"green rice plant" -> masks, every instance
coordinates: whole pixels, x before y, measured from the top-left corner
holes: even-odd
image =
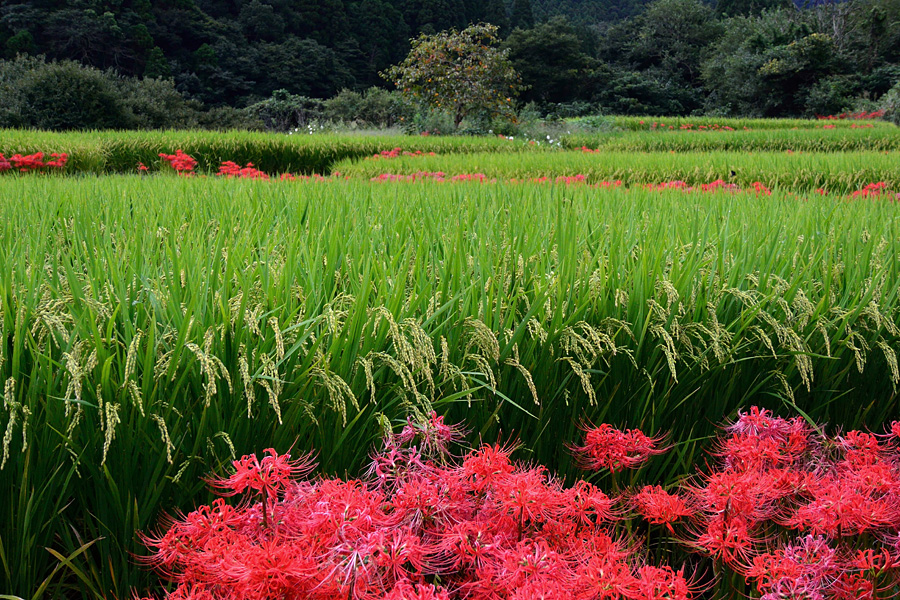
[[[245,132],[167,131],[82,132],[58,133],[23,130],[5,130],[0,133],[0,153],[65,152],[69,154],[68,172],[116,173],[135,173],[141,162],[152,171],[163,168],[159,153],[171,154],[179,148],[197,159],[199,171],[215,172],[223,161],[230,160],[243,165],[250,162],[267,173],[330,173],[332,164],[342,159],[365,157],[398,147],[414,152],[469,153],[477,150],[501,153],[536,149],[523,141],[518,143],[494,137],[368,136],[338,135],[288,135]]]
[[[443,172],[448,177],[459,174],[479,173],[505,181],[514,179],[519,181],[541,178],[571,177],[584,174],[588,183],[621,180],[626,187],[680,180],[690,185],[699,185],[720,179],[747,188],[755,181],[772,188],[807,192],[822,188],[832,193],[849,193],[860,189],[870,183],[884,181],[892,189],[900,189],[900,172],[897,168],[899,154],[895,152],[785,153],[764,152],[752,153],[715,152],[653,153],[568,151],[542,154],[522,153],[511,155],[481,153],[447,156],[403,157],[388,161],[347,161],[335,164],[335,169],[346,175],[370,179],[385,173],[409,175],[424,172]]]
[[[326,473],[356,474],[381,431],[435,410],[470,427],[469,441],[521,439],[523,459],[535,459],[569,478],[578,472],[560,441],[577,441],[584,420],[670,433],[675,450],[621,485],[680,479],[690,473],[721,421],[751,403],[848,427],[879,428],[898,413],[900,222],[896,204],[821,198],[805,203],[778,191],[772,196],[595,190],[585,186],[438,184],[388,186],[355,180],[322,183],[231,181],[173,177],[12,177],[0,180],[0,381],[4,382],[0,490],[0,589],[22,598],[123,597],[156,584],[131,556],[142,551],[136,532],[154,529],[164,507],[189,510],[212,499],[200,478],[248,452],[315,450]]]
[[[700,126],[711,127],[717,125],[721,127],[730,127],[735,130],[767,130],[820,129],[827,125],[839,129],[848,129],[862,125],[880,129],[890,129],[894,127],[890,122],[870,119],[861,120],[851,119],[824,120],[816,119],[785,119],[739,118],[704,116],[700,117],[606,116],[602,117],[584,117],[567,119],[567,123],[580,124],[602,123],[614,128],[634,131],[649,130],[655,122],[659,129],[671,126],[678,130],[683,126],[692,125],[695,129]]]
[[[631,132],[623,134],[568,135],[561,140],[562,146],[571,149],[589,148],[620,152],[769,152],[775,151],[812,152],[893,151],[900,150],[900,129],[883,127],[875,129],[813,129],[809,130],[767,129],[728,132],[712,131]]]

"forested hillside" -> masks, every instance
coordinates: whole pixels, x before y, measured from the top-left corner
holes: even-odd
[[[721,0],[712,4],[698,0],[451,0],[27,0],[4,0],[0,9],[0,52],[6,61],[0,67],[0,124],[29,125],[20,117],[3,120],[28,95],[13,81],[36,68],[34,60],[23,67],[22,56],[44,56],[48,62],[72,60],[116,76],[167,81],[182,97],[204,107],[243,107],[268,99],[279,89],[288,97],[331,98],[344,89],[361,92],[373,86],[390,87],[378,73],[407,56],[410,37],[483,21],[497,24],[513,62],[528,89],[521,98],[544,113],[573,114],[600,112],[623,114],[724,114],[762,116],[804,116],[877,108],[882,97],[900,81],[900,0],[855,0],[798,7],[790,0]]]

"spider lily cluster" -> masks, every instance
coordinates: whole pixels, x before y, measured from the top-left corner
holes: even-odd
[[[7,171],[32,172],[39,172],[45,169],[61,169],[65,167],[69,156],[65,153],[54,153],[50,154],[50,160],[44,161],[44,152],[39,152],[28,155],[15,154],[7,158],[0,152],[0,173]]]
[[[682,571],[646,562],[637,541],[616,534],[614,524],[623,517],[614,500],[586,480],[567,488],[542,467],[516,463],[511,458],[512,447],[485,445],[455,460],[448,451],[460,432],[434,414],[425,424],[408,424],[400,434],[387,437],[363,480],[319,479],[292,480],[295,475],[309,473],[309,458],[293,461],[270,450],[262,461],[250,456],[234,462],[235,474],[213,482],[229,494],[252,492],[256,498],[231,507],[221,499],[178,520],[164,535],[146,540],[154,555],[147,561],[180,584],[169,598],[449,599],[463,597],[477,599],[581,598],[682,599],[690,597],[690,586]],[[624,449],[627,464],[653,452],[648,447]]]
[[[782,419],[755,407],[727,426],[716,450],[717,465],[674,491],[651,485],[612,497],[585,479],[567,487],[542,467],[512,461],[513,446],[486,445],[455,458],[449,448],[461,439],[460,430],[434,414],[422,424],[409,423],[399,434],[387,436],[361,481],[308,477],[314,465],[308,456],[297,460],[268,449],[266,457],[246,456],[234,462],[235,474],[211,482],[227,495],[245,495],[235,507],[220,499],[175,521],[163,535],[145,538],[152,554],[146,561],[178,584],[168,599],[370,598],[403,599],[688,599],[703,585],[717,585],[696,559],[688,577],[685,568],[653,563],[634,522],[640,518],[690,551],[713,560],[715,576],[727,569],[745,578],[763,599],[864,599],[897,588],[900,558],[900,421],[882,435],[856,431],[829,437],[800,418]],[[585,469],[616,472],[637,467],[666,450],[660,438],[603,424],[586,428],[583,443],[571,448]]]

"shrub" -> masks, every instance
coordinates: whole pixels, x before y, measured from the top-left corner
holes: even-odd
[[[286,90],[281,89],[274,91],[272,97],[247,107],[246,112],[251,117],[260,120],[266,129],[283,132],[306,125],[312,121],[320,119],[324,116],[322,100],[320,100],[290,93]]]
[[[898,82],[885,94],[882,97],[880,101],[880,109],[884,111],[884,119],[889,121],[900,127],[900,82]]]
[[[376,87],[371,87],[363,93],[345,89],[335,96],[323,101],[323,110],[325,119],[335,122],[345,123],[354,123],[367,126],[387,128],[409,120],[413,115],[412,107],[404,100],[398,92],[392,92]]]
[[[127,114],[128,127],[142,129],[191,128],[197,126],[199,114],[203,109],[200,103],[187,101],[181,93],[177,91],[172,80],[157,78],[136,79],[132,78],[115,78],[121,103]]]
[[[101,71],[81,65],[73,61],[62,61],[43,64],[25,73],[20,85],[23,117],[28,126],[50,130],[101,129],[126,127],[131,125],[128,112],[113,81]]]

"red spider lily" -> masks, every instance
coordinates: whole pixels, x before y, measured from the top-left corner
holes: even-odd
[[[250,490],[262,493],[268,497],[273,498],[284,489],[293,478],[308,473],[316,466],[309,456],[292,461],[289,454],[278,455],[274,449],[270,448],[265,450],[266,456],[260,460],[254,455],[246,455],[239,459],[232,462],[236,472],[228,478],[212,479],[210,483],[226,491],[223,495],[233,495]]]
[[[585,480],[567,488],[542,468],[518,464],[511,460],[512,447],[482,446],[455,463],[441,448],[459,430],[432,414],[426,423],[409,422],[400,434],[388,436],[365,481],[293,480],[309,469],[271,451],[260,460],[250,456],[234,462],[237,472],[219,487],[245,492],[245,499],[232,508],[221,498],[172,522],[163,535],[143,537],[153,556],[142,560],[177,584],[169,600],[307,600],[441,599],[504,600],[523,599],[608,600],[687,599],[695,593],[682,570],[648,562],[639,538],[616,536],[625,516],[614,512],[610,498]],[[667,525],[690,515],[686,546],[709,556],[754,584],[761,599],[812,598],[858,600],[892,592],[900,562],[900,448],[894,443],[896,423],[882,437],[856,431],[830,437],[797,419],[780,419],[763,410],[753,409],[728,427],[718,452],[720,464],[677,493],[648,485],[629,497],[629,505],[650,522]],[[592,428],[622,445],[638,439],[646,450],[648,437],[603,426]],[[424,458],[419,449],[428,439],[440,451]],[[276,526],[266,525],[268,512]]]
[[[401,175],[385,173],[371,179],[371,181],[384,182],[397,182],[401,181],[408,182],[412,182],[424,180],[445,181],[445,172],[434,172],[416,171],[418,172],[408,175]]]
[[[829,115],[825,116],[821,115],[816,115],[816,118],[820,120],[841,120],[852,119],[857,120],[882,118],[886,112],[883,110],[877,110],[871,112],[861,111],[854,113],[846,112],[836,115]]]
[[[414,157],[429,156],[436,156],[435,152],[428,152],[426,153],[420,150],[414,151],[415,152],[403,151],[401,147],[396,147],[390,150],[381,151],[381,152],[373,155],[370,159],[387,159],[396,158],[402,156]],[[423,133],[423,135],[427,135],[427,133]]]
[[[458,466],[439,467],[423,460],[390,436],[376,460],[404,473],[382,491],[376,472],[370,482],[331,480],[294,482],[290,459],[270,453],[260,461],[251,456],[235,462],[237,473],[219,486],[247,493],[269,488],[277,527],[265,526],[265,503],[246,503],[230,509],[222,499],[175,522],[163,536],[145,539],[155,556],[147,561],[179,584],[176,593],[209,595],[216,600],[311,599],[439,598],[462,597],[477,599],[622,597],[627,591],[636,600],[643,591],[660,598],[682,598],[687,585],[680,573],[660,565],[657,571],[630,562],[632,551],[603,530],[603,523],[611,514],[611,502],[602,492],[584,481],[567,491],[542,469],[514,465],[510,458],[511,447],[485,446],[468,454]],[[426,435],[452,436],[442,421],[432,414]],[[419,441],[422,433],[415,424],[404,437],[408,443]],[[424,583],[439,575],[441,587]]]
[[[800,597],[821,597],[825,591],[831,588],[842,569],[842,562],[835,549],[822,536],[806,536],[793,543],[789,543],[772,553],[767,553],[754,557],[751,565],[746,570],[747,579],[755,579],[757,590],[766,597],[771,594],[776,597],[780,594],[801,592],[808,595]]]
[[[710,515],[735,514],[753,522],[760,522],[774,517],[777,512],[776,501],[792,492],[789,477],[787,486],[783,484],[780,471],[763,473],[752,471],[740,471],[726,470],[705,475],[706,485],[687,487],[698,503],[698,508]]]
[[[893,192],[887,189],[887,183],[883,182],[868,183],[863,189],[856,191],[851,194],[851,198],[874,198],[878,199],[882,198],[895,199],[900,200],[900,193]]]
[[[446,424],[443,416],[438,416],[436,412],[432,411],[427,421],[420,423],[415,423],[411,417],[407,419],[407,424],[398,436],[398,441],[402,444],[407,444],[417,440],[424,450],[431,454],[440,455],[448,454],[450,444],[461,440],[464,432],[460,427]]]
[[[546,470],[542,467],[525,470],[518,470],[503,477],[499,477],[493,486],[498,508],[516,521],[520,539],[523,533],[526,523],[538,524],[546,522],[558,511],[561,498],[559,490],[556,484],[547,478]]]
[[[268,180],[269,176],[265,173],[259,170],[251,163],[247,163],[246,167],[242,167],[238,164],[232,161],[225,161],[221,164],[217,176],[224,176],[228,178],[257,179]]]
[[[667,493],[661,486],[646,486],[631,496],[630,501],[633,508],[650,523],[665,525],[670,532],[674,533],[672,523],[684,517],[693,515],[694,511],[682,497],[676,494]]]
[[[684,600],[690,597],[691,593],[688,583],[685,579],[683,570],[675,571],[669,566],[659,567],[647,565],[637,569],[636,587],[635,592],[630,598],[645,600]]]
[[[467,487],[478,493],[493,487],[500,478],[513,472],[515,468],[510,457],[513,447],[485,446],[467,455],[464,459],[460,470],[460,474]]]
[[[771,196],[772,193],[770,189],[760,182],[756,181],[751,183],[751,185],[754,189],[758,195],[762,195]]]
[[[55,153],[49,154],[52,160],[44,161],[44,152],[38,152],[30,155],[15,154],[7,159],[1,152],[0,155],[0,172],[12,170],[16,170],[20,172],[35,172],[47,168],[63,169],[68,161],[68,154],[64,153]]]
[[[876,596],[876,591],[887,591],[890,586],[886,586],[883,590],[877,590],[874,582],[861,573],[849,573],[845,572],[840,575],[829,591],[830,591],[836,600],[875,600]]]
[[[588,527],[612,520],[618,516],[613,510],[613,501],[602,491],[592,484],[583,480],[579,480],[570,488],[565,489],[560,492],[559,503],[554,516],[556,519],[573,523],[578,527]]]
[[[583,467],[592,470],[610,469],[613,473],[627,469],[635,468],[647,461],[651,456],[666,452],[668,448],[658,448],[664,436],[650,437],[636,429],[621,431],[605,423],[595,427],[588,427],[585,431],[584,445],[571,447]]]
[[[651,190],[656,191],[675,189],[690,191],[693,189],[684,181],[677,180],[677,181],[664,182],[656,184],[648,184],[644,187]]]
[[[748,563],[761,541],[758,536],[754,535],[751,525],[748,520],[738,514],[730,515],[724,513],[714,517],[708,521],[704,530],[696,539],[696,546],[714,558],[737,568]]]
[[[841,448],[844,450],[844,458],[850,465],[855,466],[871,465],[878,462],[882,457],[882,450],[875,435],[868,433],[856,431],[850,431],[844,436],[838,436],[836,440]]]
[[[333,179],[318,174],[306,175],[296,175],[289,173],[284,173],[280,176],[280,180],[285,181],[297,181],[323,183],[331,181]],[[335,171],[335,176],[339,176],[339,173]]]
[[[884,436],[891,447],[896,447],[897,444],[900,444],[900,421],[894,421],[886,428],[887,432]]]
[[[403,579],[398,581],[392,590],[383,596],[383,600],[449,600],[449,596],[446,590],[438,589],[433,584],[423,584],[419,583],[413,584],[409,579]]]
[[[812,492],[813,498],[797,508],[786,524],[790,527],[809,530],[815,533],[836,537],[861,534],[865,532],[888,527],[896,527],[900,522],[900,508],[897,504],[897,493],[878,493],[873,489],[854,484],[847,477],[825,477]]]
[[[856,569],[874,574],[878,574],[898,566],[898,562],[900,558],[893,556],[889,549],[882,549],[879,551],[870,548],[863,550],[858,550],[854,558],[850,561],[850,565]]]
[[[172,156],[160,152],[159,157],[170,164],[173,169],[180,174],[188,175],[192,174],[197,165],[197,161],[192,157],[178,148]]]
[[[701,184],[701,191],[728,191],[733,192],[740,191],[740,189],[736,184],[730,183],[726,183],[723,179],[719,179],[707,184]]]

